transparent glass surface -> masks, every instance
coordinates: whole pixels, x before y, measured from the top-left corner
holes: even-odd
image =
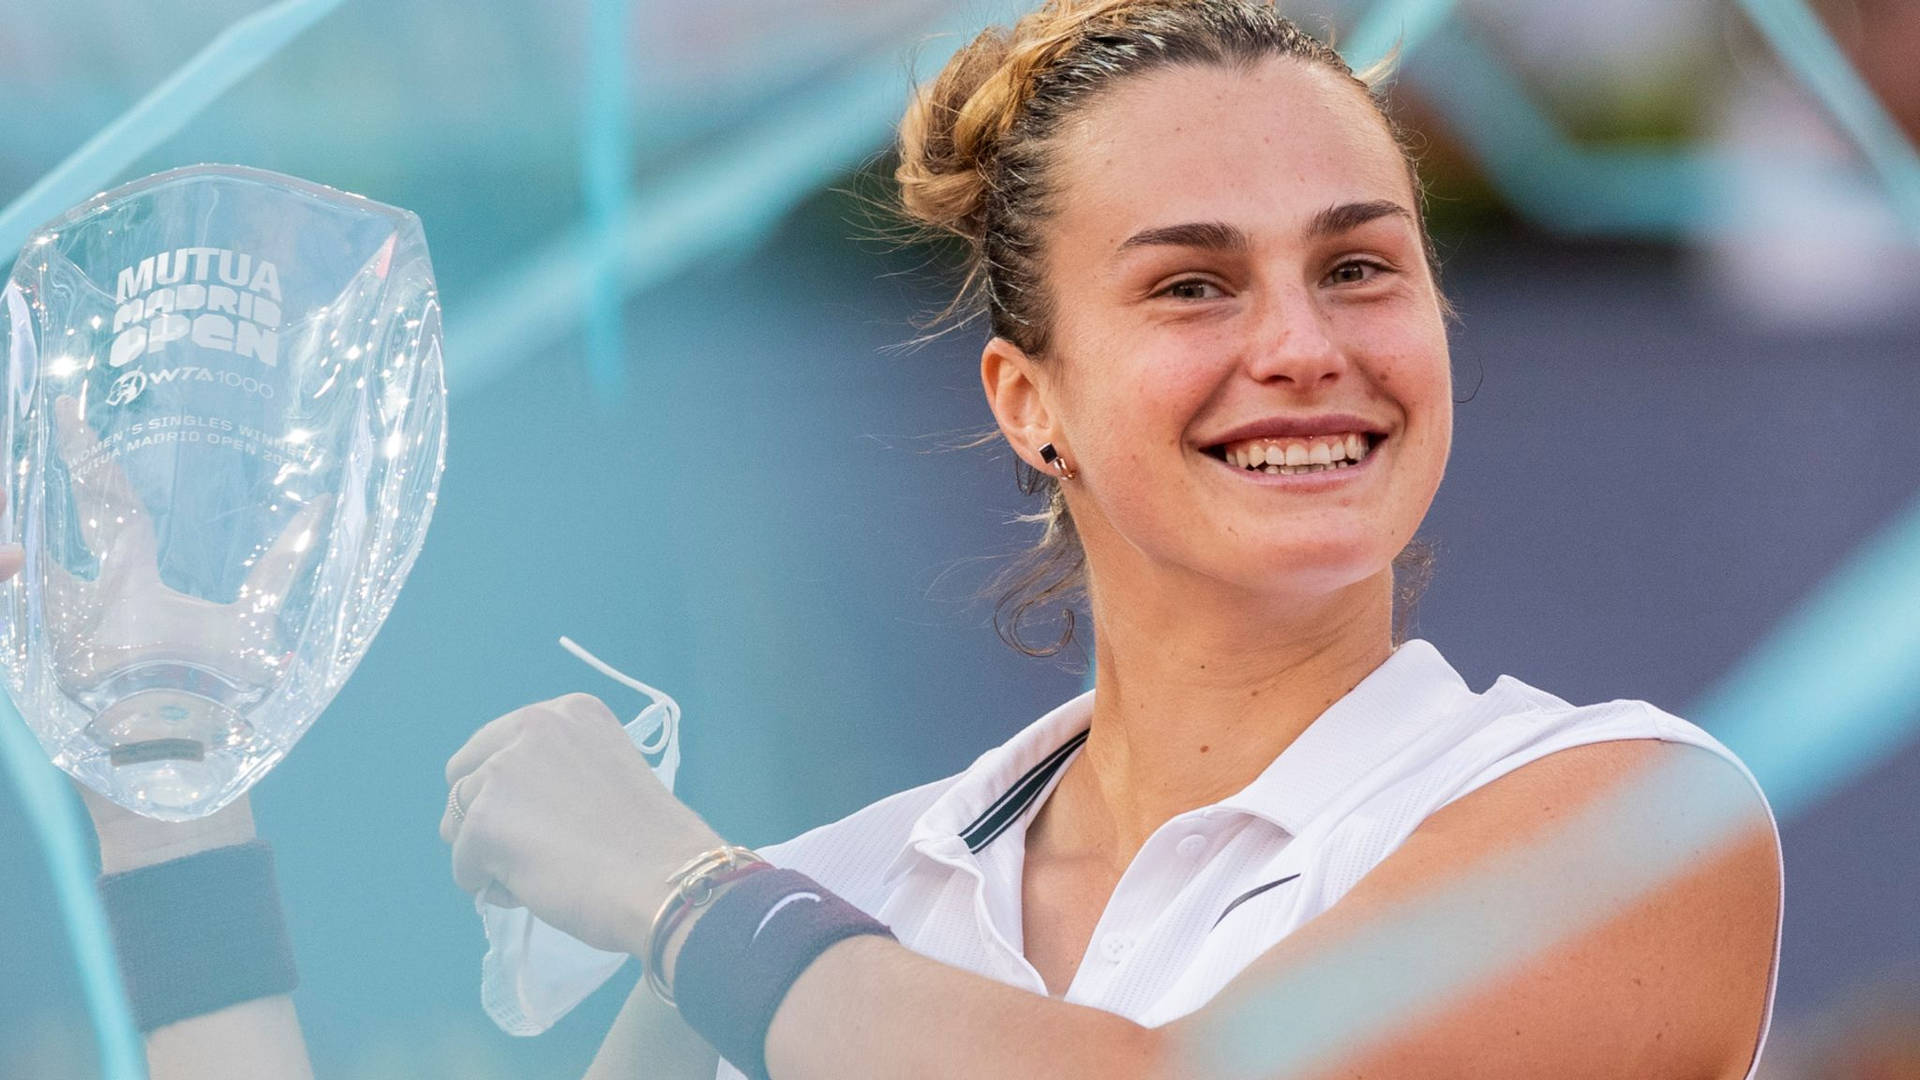
[[[289,751],[346,681],[391,609],[425,537],[444,460],[445,402],[437,295],[423,232],[414,214],[293,178],[235,166],[196,166],[158,174],[95,197],[29,237],[0,298],[0,343],[8,360],[4,536],[26,546],[25,570],[0,590],[0,660],[15,703],[56,765],[121,806],[175,821],[213,813],[248,789]]]

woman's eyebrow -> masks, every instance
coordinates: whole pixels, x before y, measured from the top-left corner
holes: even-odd
[[[1216,221],[1186,223],[1145,229],[1127,238],[1119,247],[1119,252],[1123,253],[1133,248],[1147,246],[1174,246],[1233,252],[1243,252],[1251,249],[1250,239],[1244,231],[1233,225]]]
[[[1223,221],[1185,223],[1145,229],[1127,238],[1119,247],[1118,252],[1123,253],[1134,248],[1152,246],[1176,246],[1235,253],[1250,251],[1252,244],[1248,234],[1236,226]],[[1337,205],[1320,211],[1307,224],[1303,234],[1308,241],[1322,239],[1349,231],[1382,217],[1398,215],[1412,223],[1415,217],[1408,209],[1390,200],[1374,200]]]
[[[1397,214],[1413,225],[1415,219],[1411,211],[1392,200],[1375,200],[1333,206],[1319,212],[1309,223],[1304,232],[1305,237],[1310,240],[1325,239],[1357,228],[1380,218]]]

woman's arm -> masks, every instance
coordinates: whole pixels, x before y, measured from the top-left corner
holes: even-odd
[[[284,1080],[311,1080],[312,1070],[291,997],[276,994],[159,1027],[146,1035],[150,1080],[255,1080],[263,1076]],[[82,787],[81,791],[99,838],[103,873],[116,873],[253,840],[255,829],[248,798],[244,796],[217,813],[195,821],[176,823],[161,822],[133,813]]]
[[[925,959],[881,937],[848,938],[821,953],[783,997],[764,1046],[772,1074],[783,1080],[858,1077],[1198,1077],[1220,1073],[1196,1063],[1195,1050],[1220,1048],[1219,1027],[1255,988],[1339,959],[1338,948],[1383,917],[1421,911],[1459,885],[1498,881],[1500,891],[1462,910],[1458,930],[1406,941],[1392,963],[1415,974],[1460,957],[1459,944],[1525,939],[1513,932],[1609,893],[1612,916],[1535,943],[1542,950],[1464,985],[1438,1025],[1415,1018],[1388,1024],[1389,1039],[1344,1051],[1340,1076],[1402,1079],[1639,1077],[1696,1080],[1743,1077],[1763,1014],[1777,923],[1780,873],[1767,814],[1740,771],[1707,750],[1655,740],[1626,740],[1564,749],[1478,788],[1434,814],[1331,909],[1274,947],[1204,1008],[1167,1026],[1148,1030],[1113,1014],[1046,998]],[[664,874],[720,842],[718,835],[661,785],[601,702],[571,694],[508,714],[480,729],[449,762],[447,776],[466,813],[441,820],[457,884],[471,893],[497,882],[558,928],[598,947],[643,954],[646,927],[669,889]],[[1670,768],[1680,773],[1664,796],[1607,801],[1598,827],[1570,845],[1559,827],[1608,789]],[[1319,985],[1258,1003],[1258,1024],[1285,1025],[1328,1000]],[[1727,843],[1678,849],[1686,824],[1708,810],[1739,824]],[[1673,867],[1629,890],[1605,872],[1625,855]],[[644,822],[649,827],[606,832],[605,822]],[[678,956],[671,941],[666,953],[669,982]]]
[[[1325,955],[1378,919],[1465,878],[1549,834],[1581,806],[1640,770],[1675,765],[1748,808],[1733,844],[1696,853],[1695,869],[1636,898],[1616,916],[1475,986],[1416,1025],[1398,1025],[1386,1041],[1353,1049],[1319,1075],[1347,1078],[1529,1080],[1542,1076],[1711,1080],[1744,1076],[1760,1030],[1775,938],[1780,870],[1766,813],[1731,766],[1697,748],[1646,739],[1588,745],[1556,753],[1476,790],[1435,814],[1333,908],[1269,951],[1204,1009],[1162,1028],[1147,1029],[1108,1013],[1043,997],[933,962],[883,938],[856,937],[828,949],[795,983],[775,1017],[767,1042],[770,1072],[781,1080],[865,1077],[1081,1077],[1107,1079],[1205,1076],[1192,1057],[1251,989]],[[1579,857],[1540,869],[1541,880],[1561,888],[1584,872]],[[1287,1024],[1295,1005],[1271,1001],[1273,1024]],[[1407,956],[1408,969],[1421,967],[1421,956]]]
[[[718,1053],[683,1022],[677,1012],[660,1000],[643,980],[634,987],[583,1080],[714,1080],[718,1063]]]

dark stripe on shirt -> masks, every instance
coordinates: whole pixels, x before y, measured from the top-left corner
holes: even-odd
[[[1217,927],[1222,920],[1238,906],[1244,902],[1280,885],[1295,879],[1301,875],[1296,874],[1257,886],[1240,895],[1230,902],[1210,929]]]
[[[961,833],[971,852],[976,853],[997,837],[1026,811],[1072,752],[1085,742],[1089,729],[1082,731],[1034,766]]]

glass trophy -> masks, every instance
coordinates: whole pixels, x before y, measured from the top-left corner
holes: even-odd
[[[0,589],[0,661],[12,699],[55,764],[120,806],[161,820],[206,816],[231,802],[280,761],[345,683],[391,609],[425,537],[444,461],[445,403],[437,293],[422,229],[414,214],[291,177],[235,166],[203,165],[161,173],[96,196],[30,236],[0,297],[0,345],[7,362],[5,538],[25,545],[25,569]]]

